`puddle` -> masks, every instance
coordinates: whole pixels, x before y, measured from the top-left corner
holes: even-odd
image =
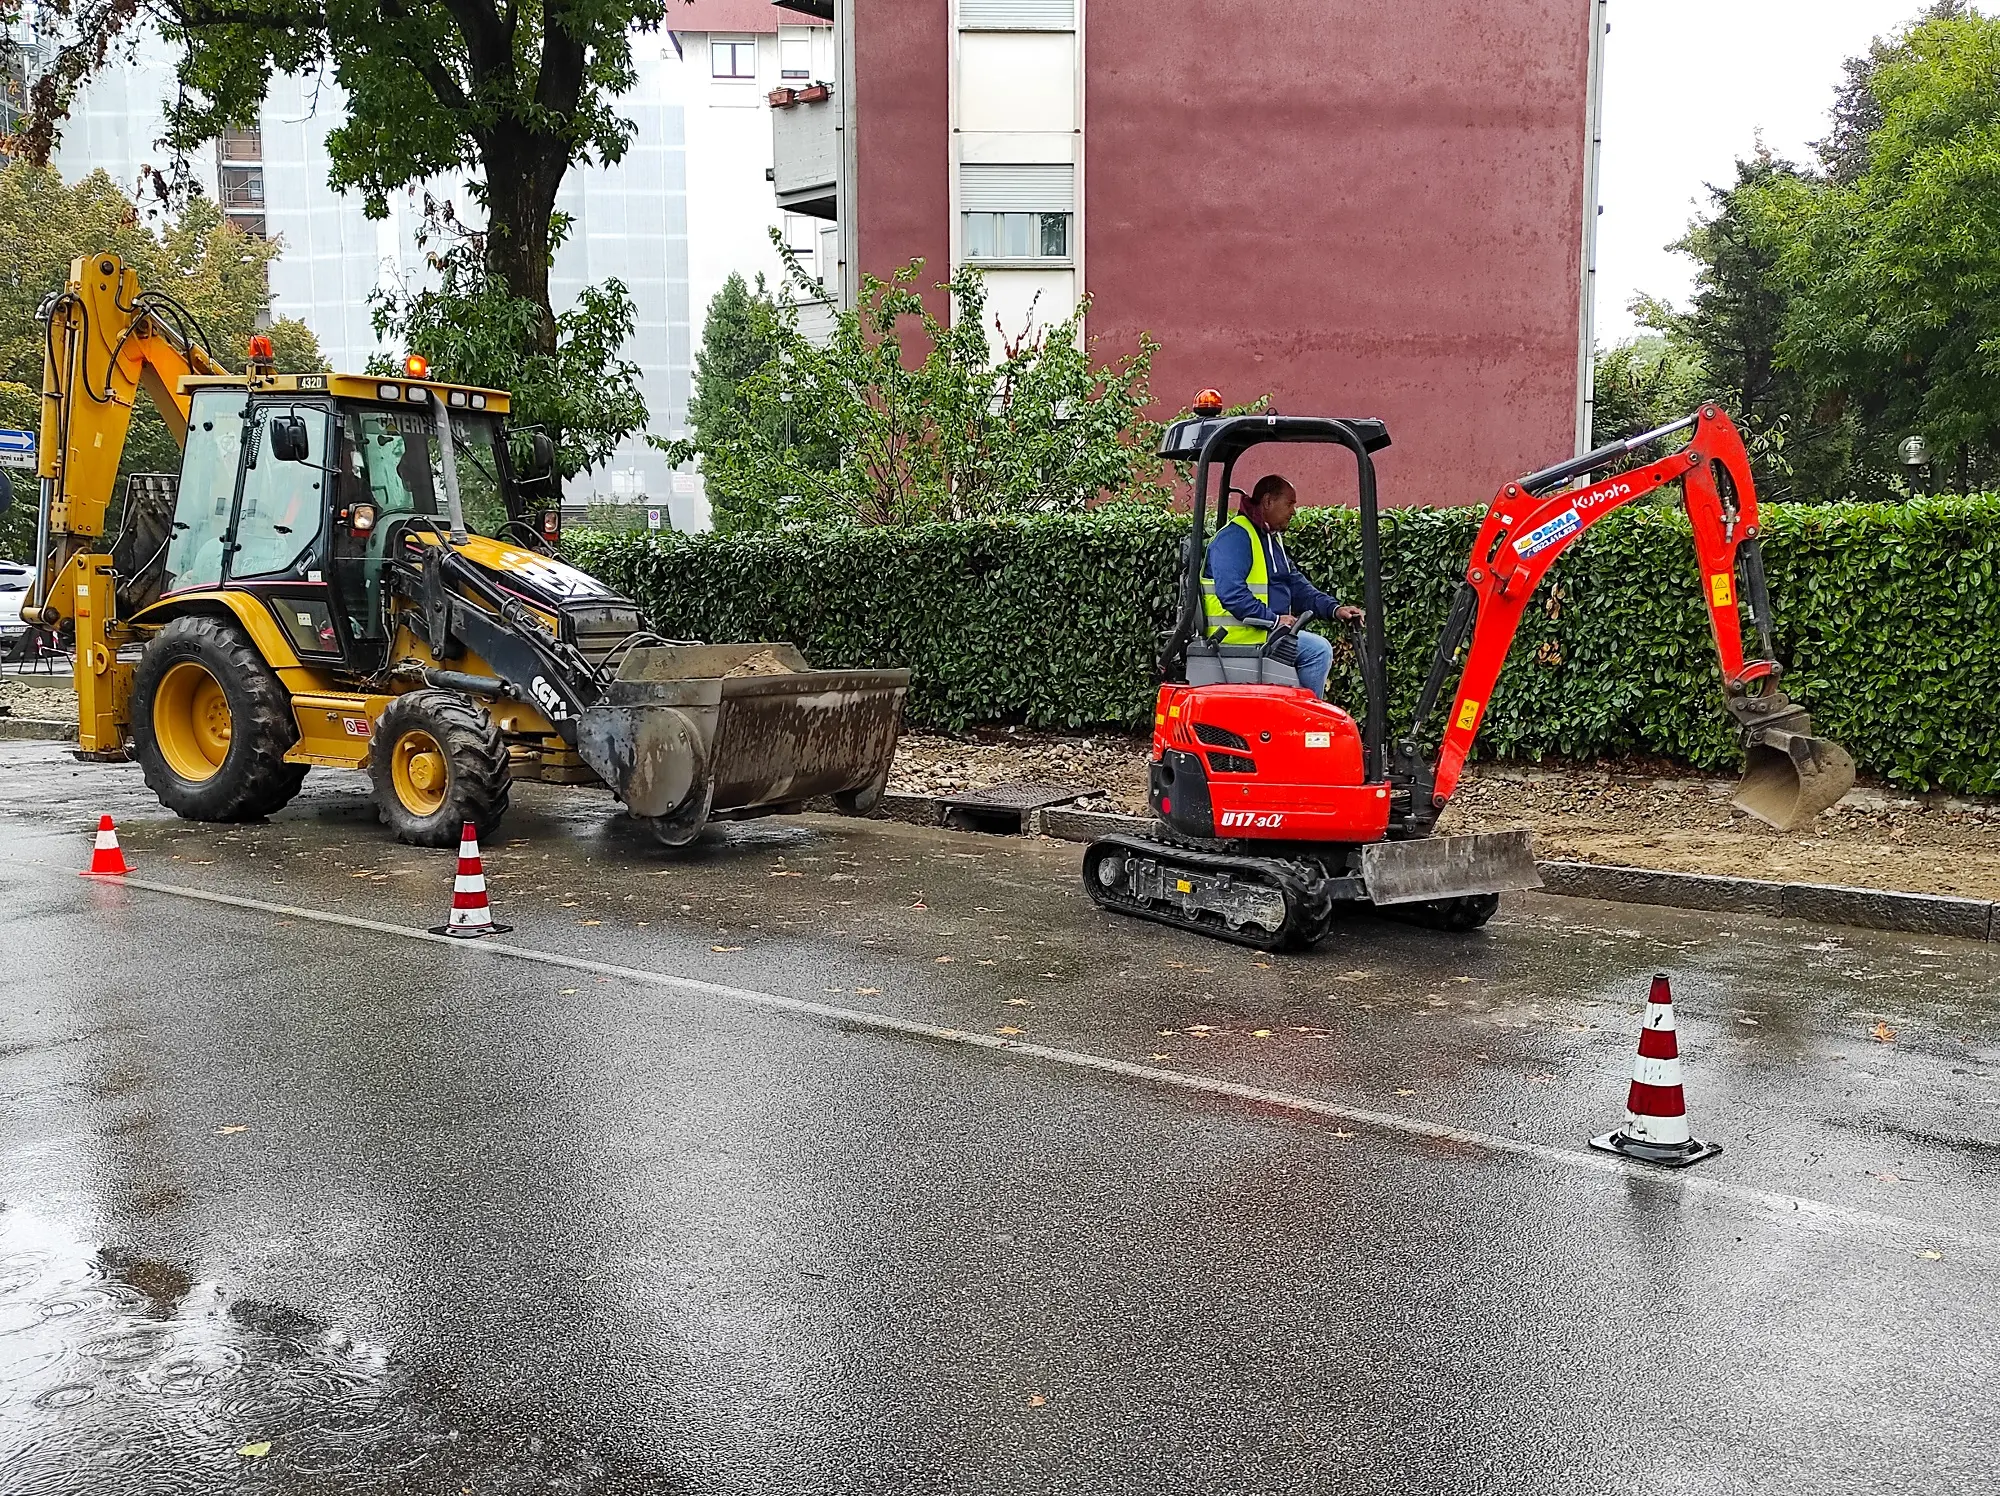
[[[183,1266],[77,1240],[51,1220],[0,1209],[0,1490],[11,1496],[164,1496],[226,1490],[396,1493],[471,1488],[481,1492],[595,1492],[605,1489],[605,1472],[595,1456],[538,1434],[465,1427],[420,1393],[387,1347],[364,1343],[301,1308],[232,1296],[221,1283],[199,1280]],[[268,1453],[248,1457],[238,1451],[268,1443]]]

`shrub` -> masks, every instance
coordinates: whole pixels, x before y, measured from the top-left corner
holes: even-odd
[[[908,665],[914,674],[907,721],[942,729],[1003,720],[1039,727],[1143,724],[1153,696],[1155,651],[1174,614],[1176,560],[1186,518],[1156,511],[1110,508],[1082,514],[892,528],[810,527],[741,535],[572,535],[569,546],[578,562],[637,599],[669,635],[724,640],[790,638],[821,666]],[[1844,743],[1865,769],[1907,786],[2000,792],[2000,495],[1876,505],[1771,505],[1762,516],[1780,659],[1813,709],[1817,730]],[[1736,766],[1738,749],[1724,713],[1686,518],[1676,508],[1633,507],[1597,524],[1560,560],[1528,613],[1480,734],[1486,756],[1575,759],[1653,753],[1709,770]],[[1384,515],[1385,596],[1394,730],[1405,729],[1481,514],[1468,510],[1399,510]],[[1356,517],[1350,510],[1305,510],[1287,538],[1298,564],[1337,596],[1359,597]],[[1350,660],[1338,663],[1329,693],[1359,709],[1360,682]]]

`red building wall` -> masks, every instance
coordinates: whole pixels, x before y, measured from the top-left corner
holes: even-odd
[[[1421,6],[1370,0],[1084,0],[1084,280],[1095,299],[1088,330],[1108,356],[1129,351],[1143,329],[1161,342],[1152,385],[1166,414],[1212,385],[1234,402],[1269,393],[1282,411],[1383,416],[1395,443],[1378,461],[1386,503],[1482,504],[1501,482],[1571,453],[1574,437],[1590,0],[1429,0]],[[941,280],[948,269],[948,9],[943,0],[856,0],[860,265],[878,275],[920,253]],[[1283,456],[1308,502],[1343,498],[1352,488],[1293,451]]]
[[[949,15],[946,0],[853,0],[859,269],[884,279],[915,257],[925,259],[923,285],[940,317],[948,311],[948,300],[930,289],[950,276],[949,167]]]

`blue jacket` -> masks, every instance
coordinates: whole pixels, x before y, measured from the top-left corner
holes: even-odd
[[[1207,553],[1208,575],[1214,579],[1218,599],[1235,617],[1274,625],[1281,614],[1291,613],[1302,619],[1314,616],[1331,620],[1338,605],[1338,600],[1314,586],[1290,561],[1279,535],[1259,530],[1264,545],[1271,607],[1267,608],[1250,592],[1247,583],[1251,563],[1250,542],[1242,527],[1227,523],[1210,542]]]

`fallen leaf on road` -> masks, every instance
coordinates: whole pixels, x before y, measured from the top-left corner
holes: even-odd
[[[1032,1407],[1040,1407],[1045,1406],[1046,1400],[1043,1395],[1038,1393],[1031,1395],[1027,1404]]]
[[[1337,1130],[1331,1135],[1338,1139],[1350,1139],[1357,1135],[1350,1131],[1342,1130]]]
[[[995,966],[998,964],[996,960],[983,958],[977,963],[983,966]]]
[[[880,988],[864,986],[853,989],[858,995],[879,995]]]
[[[1747,1017],[1742,1017],[1737,1020],[1739,1024],[1746,1026],[1760,1026],[1758,1019]]]
[[[238,1134],[249,1130],[247,1125],[238,1124],[218,1127],[214,1130],[216,1136],[224,1136]]]
[[[920,899],[908,907],[913,910],[927,910],[929,905]]]
[[[271,1441],[265,1440],[248,1444],[240,1447],[235,1451],[239,1456],[249,1458],[260,1458],[269,1454],[273,1446]]]
[[[1202,1025],[1194,1025],[1187,1028],[1187,1033],[1204,1035],[1216,1032],[1212,1026]]]
[[[1418,1093],[1414,1089],[1408,1088],[1399,1088],[1395,1092],[1396,1096],[1403,1097],[1412,1096]]]
[[[1150,1061],[1159,1062],[1172,1060],[1174,1056],[1167,1053],[1153,1053],[1148,1056]]]
[[[711,945],[711,951],[717,953],[730,953],[742,951],[744,948],[739,945]]]
[[[1013,1026],[1001,1026],[996,1028],[995,1032],[1001,1035],[1008,1036],[1019,1035],[1025,1031],[1021,1028]]]
[[[1268,1038],[1272,1036],[1272,1031],[1267,1029],[1259,1029],[1252,1031],[1252,1037],[1263,1038]]]
[[[802,877],[803,873],[798,871],[788,870],[780,870],[771,872],[769,876],[774,878],[791,877]]]
[[[1163,1029],[1156,1032],[1160,1037],[1176,1037],[1179,1031],[1174,1029]]]
[[[935,962],[939,964],[949,964],[955,962],[957,958],[949,955],[942,955],[935,958]]]
[[[1030,1007],[1035,1005],[1029,1000],[1018,997],[1004,1000],[1004,1005],[1019,1007]]]
[[[1932,1261],[1942,1260],[1943,1254],[1934,1250],[1926,1250],[1919,1254],[1922,1259]]]
[[[597,926],[603,923],[599,920],[595,919],[584,919],[577,922],[581,926]]]
[[[1039,974],[1042,978],[1051,979],[1059,979],[1060,974],[1056,972],[1044,972]]]
[[[1895,1040],[1896,1032],[1892,1027],[1883,1022],[1878,1022],[1870,1031],[1872,1037],[1876,1042],[1886,1044],[1891,1043]]]

